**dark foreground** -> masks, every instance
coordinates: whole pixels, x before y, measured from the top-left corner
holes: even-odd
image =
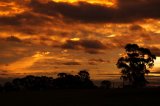
[[[0,106],[159,106],[160,104],[160,89],[154,89],[118,89],[104,90],[100,89],[92,90],[64,90],[44,91],[30,91],[24,92],[25,91],[15,92],[4,92],[0,93]]]

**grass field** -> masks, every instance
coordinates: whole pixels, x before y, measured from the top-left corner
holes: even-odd
[[[4,92],[0,93],[0,106],[138,106],[159,106],[160,104],[159,102],[160,98],[160,89],[114,89],[108,90],[97,89],[93,90],[63,90],[43,91],[31,91],[23,92],[25,91],[15,92]]]

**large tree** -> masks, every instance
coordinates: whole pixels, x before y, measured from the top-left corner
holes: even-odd
[[[130,84],[134,86],[145,86],[148,82],[145,77],[145,75],[149,73],[150,71],[148,70],[154,66],[154,61],[156,58],[157,57],[153,54],[152,54],[150,50],[146,48],[140,47],[136,44],[127,44],[125,47],[125,53],[118,59],[117,66],[120,70],[121,68],[121,79],[126,80],[124,81],[129,81]]]

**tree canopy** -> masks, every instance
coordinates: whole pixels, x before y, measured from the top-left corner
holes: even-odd
[[[21,78],[16,78],[11,81],[12,82],[6,82],[2,87],[0,84],[0,91],[11,91],[28,90],[45,90],[62,89],[92,89],[97,88],[95,84],[90,80],[90,76],[87,70],[80,70],[77,75],[74,75],[66,73],[59,73],[57,74],[57,78],[53,79],[55,78],[44,76],[37,76],[29,75],[25,77]]]
[[[145,86],[148,82],[145,77],[145,74],[147,74],[151,72],[148,70],[154,66],[154,61],[156,58],[157,57],[153,54],[152,54],[150,50],[146,48],[140,47],[136,44],[127,44],[125,47],[125,54],[124,54],[118,59],[117,64],[116,64],[119,69],[121,69],[121,79],[125,80],[126,81],[130,81],[128,82],[134,86]]]

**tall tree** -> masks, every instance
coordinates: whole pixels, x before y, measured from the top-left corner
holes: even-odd
[[[151,71],[148,70],[154,66],[154,61],[156,58],[157,57],[153,54],[152,54],[150,50],[146,48],[140,47],[136,44],[127,44],[125,47],[125,54],[121,55],[123,56],[119,58],[117,64],[117,66],[120,70],[121,68],[121,79],[129,81],[133,86],[145,86],[148,82],[145,77],[145,74],[147,74]]]

